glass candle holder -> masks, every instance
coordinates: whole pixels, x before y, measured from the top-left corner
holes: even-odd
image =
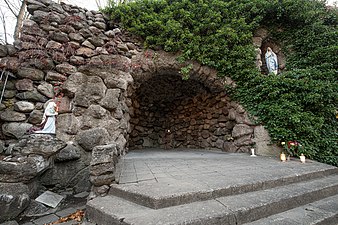
[[[282,152],[280,155],[280,159],[283,163],[284,162],[286,161],[286,157],[285,153]]]

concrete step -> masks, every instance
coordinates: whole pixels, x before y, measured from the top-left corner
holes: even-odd
[[[318,171],[318,167],[308,167],[304,170],[297,165],[297,167],[291,168],[292,173],[288,174],[275,174],[272,172],[266,175],[257,177],[255,174],[254,180],[250,173],[236,177],[232,177],[230,182],[222,177],[218,179],[211,178],[207,184],[199,182],[195,182],[185,181],[183,176],[183,180],[179,180],[171,178],[160,179],[160,182],[149,182],[118,184],[113,184],[110,189],[110,194],[115,196],[120,197],[144,206],[156,209],[185,204],[198,201],[203,201],[213,199],[220,197],[233,195],[271,188],[308,180],[314,179],[334,174],[338,174],[338,168],[334,167],[323,168]]]
[[[287,225],[285,224],[292,225],[338,225],[338,194],[330,197],[299,207],[277,214],[252,222],[244,224],[246,225]]]
[[[87,202],[87,215],[88,219],[100,225],[128,224],[149,225],[172,224],[170,225],[186,224],[201,225],[207,224],[213,225],[242,224],[258,220],[267,217],[326,198],[331,196],[338,195],[338,175],[330,175],[317,179],[299,182],[267,189],[229,196],[217,197],[208,200],[191,202],[191,203],[156,209],[151,208],[111,195],[96,198]]]

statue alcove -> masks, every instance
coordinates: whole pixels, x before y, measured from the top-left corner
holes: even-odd
[[[268,74],[268,71],[265,58],[265,54],[267,50],[267,49],[269,46],[276,55],[277,55],[278,65],[278,74],[282,72],[285,68],[285,57],[279,44],[269,38],[263,40],[260,48],[261,50],[261,56],[262,64],[260,68],[262,74]]]

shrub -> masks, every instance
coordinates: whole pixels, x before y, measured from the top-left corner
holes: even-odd
[[[144,38],[146,47],[161,47],[166,51],[181,52],[181,60],[193,59],[218,70],[220,76],[231,76],[237,83],[237,88],[233,90],[227,89],[232,96],[243,104],[252,115],[258,116],[260,121],[268,130],[274,142],[296,140],[302,144],[304,154],[312,159],[338,166],[337,120],[335,116],[337,108],[337,71],[338,53],[337,8],[327,9],[323,1],[317,0],[215,0],[211,1],[197,0],[139,0],[131,3],[116,6],[112,3],[104,11],[111,14],[111,19],[135,34]],[[254,66],[255,57],[254,48],[252,44],[252,33],[260,26],[267,26],[272,33],[274,38],[282,44],[283,51],[287,57],[287,66],[285,72],[278,76],[262,75]],[[184,72],[190,68],[183,68]]]

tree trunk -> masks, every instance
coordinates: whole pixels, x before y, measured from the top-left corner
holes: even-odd
[[[15,27],[14,36],[14,40],[17,40],[19,38],[21,31],[24,18],[25,20],[26,10],[26,0],[23,0],[18,14],[17,17],[17,22]]]

